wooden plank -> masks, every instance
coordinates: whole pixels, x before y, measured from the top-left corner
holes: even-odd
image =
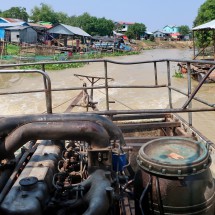
[[[165,136],[153,136],[149,137],[124,137],[126,144],[133,143],[145,143],[149,141],[164,137]]]
[[[157,129],[165,128],[169,128],[180,127],[181,125],[181,123],[179,122],[153,122],[151,123],[143,123],[127,124],[117,124],[117,125],[124,133],[129,132],[137,131]]]
[[[83,91],[81,91],[72,102],[67,108],[64,112],[70,112],[77,104],[82,98],[83,96]]]
[[[162,138],[166,137],[165,138],[168,136],[155,136],[151,137],[133,137],[135,138],[129,137],[125,137],[126,147],[131,147],[140,148],[142,145],[147,143],[147,142],[161,138]],[[176,137],[180,137],[187,138],[193,140],[194,140],[191,136],[187,137],[189,136],[177,136],[173,137],[169,137],[169,139],[174,139]]]
[[[113,119],[111,120],[116,121],[130,120],[143,119],[149,119],[164,118],[170,117],[170,114],[130,114],[130,115],[128,114],[126,115],[121,115],[113,116]]]

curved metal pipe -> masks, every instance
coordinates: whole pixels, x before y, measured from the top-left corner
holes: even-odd
[[[70,114],[66,113],[64,114],[49,114],[29,115],[18,116],[14,117],[0,118],[0,137],[4,137],[10,133],[16,128],[24,124],[30,123],[33,122],[54,122],[75,121],[88,121],[95,122],[103,126],[107,131],[110,137],[115,140],[120,140],[120,145],[125,145],[125,141],[123,137],[122,132],[119,127],[118,127],[110,120],[109,119],[99,115],[95,114],[86,113],[76,114],[78,113]]]
[[[39,122],[29,123],[19,127],[4,139],[6,140],[0,144],[0,159],[3,159],[9,156],[17,150],[29,140],[36,140],[40,139],[47,140],[82,140],[86,141],[93,147],[99,148],[103,148],[109,146],[109,142],[110,138],[106,130],[100,125],[98,123],[86,121],[75,121],[69,122]]]
[[[70,202],[70,206],[66,201],[64,201],[64,205],[68,205],[71,211],[73,210],[75,211],[78,209],[83,209],[82,214],[85,215],[90,215],[107,214],[109,207],[110,209],[111,203],[110,203],[106,189],[110,188],[111,184],[110,177],[109,179],[106,175],[106,171],[99,169],[92,174],[83,182],[78,185],[79,186],[83,186],[84,190],[84,194],[82,198],[78,199],[75,204],[72,205]],[[63,207],[66,208],[65,206]]]
[[[82,214],[84,215],[101,214],[105,214],[107,213],[110,206],[110,205],[106,191],[106,188],[111,186],[111,184],[110,180],[106,177],[105,172],[104,170],[96,170],[89,178],[81,184],[86,189],[90,189],[84,197],[84,201],[86,201],[87,202],[89,206],[87,210]],[[98,185],[99,183],[99,187]]]

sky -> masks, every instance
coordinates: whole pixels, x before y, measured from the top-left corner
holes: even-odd
[[[110,0],[106,1],[102,0],[0,0],[2,3],[0,9],[2,11],[10,9],[12,7],[25,7],[29,15],[34,6],[40,6],[41,2],[48,5],[52,7],[55,12],[64,12],[70,16],[76,15],[77,16],[81,15],[86,12],[93,16],[100,18],[105,17],[106,19],[110,19],[114,21],[119,21],[130,22],[143,23],[147,27],[147,31],[155,31],[161,29],[167,25],[187,25],[192,28],[194,19],[195,19],[198,13],[199,7],[207,0]]]

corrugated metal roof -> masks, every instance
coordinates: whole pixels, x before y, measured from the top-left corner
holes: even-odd
[[[21,30],[31,27],[29,26],[15,26],[13,27],[9,27],[4,30]]]
[[[14,18],[4,18],[5,20],[11,23],[18,22],[25,22],[23,20]]]
[[[58,24],[60,25],[55,26],[47,31],[50,33],[65,34],[70,35],[77,35],[81,36],[90,37],[92,36],[90,35],[84,31],[80,28],[76,27],[63,24]],[[65,30],[66,28],[67,32],[66,34],[65,32],[62,28],[62,33],[61,32],[60,33],[59,26],[63,26]],[[54,30],[57,29],[57,31]]]
[[[215,29],[215,20],[213,20],[211,21],[206,23],[195,27],[192,29],[193,31],[197,30],[210,29]]]
[[[26,24],[26,22],[15,22],[13,23],[0,23],[0,27],[7,27],[20,26]]]
[[[36,29],[42,30],[46,29],[46,27],[40,24],[34,23],[28,23],[29,25],[30,26]]]

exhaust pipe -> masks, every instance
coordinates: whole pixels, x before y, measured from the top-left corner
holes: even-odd
[[[104,148],[109,146],[110,138],[106,130],[102,126],[95,122],[85,121],[74,121],[70,122],[66,121],[64,122],[38,122],[30,123],[23,125],[15,130],[5,138],[5,141],[0,142],[0,160],[6,158],[10,156],[28,141],[41,139],[44,140],[82,140],[88,142],[92,147],[97,148]]]
[[[24,124],[35,122],[55,122],[76,121],[85,121],[96,122],[96,123],[101,125],[105,128],[109,135],[111,139],[118,140],[119,140],[121,145],[125,145],[125,141],[123,137],[122,132],[119,127],[118,127],[110,120],[102,116],[95,114],[86,113],[76,114],[78,113],[71,114],[66,113],[64,114],[48,114],[30,115],[16,116],[14,117],[0,118],[0,136],[1,138],[5,137],[10,133],[16,128]]]

